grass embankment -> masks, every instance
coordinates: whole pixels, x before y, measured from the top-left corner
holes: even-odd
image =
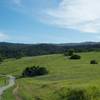
[[[3,100],[11,100],[12,97],[14,99],[12,100],[16,100],[17,97],[21,98],[23,100],[59,100],[59,97],[57,91],[59,91],[64,88],[82,88],[84,91],[84,89],[89,90],[89,88],[91,88],[95,87],[99,89],[100,89],[100,85],[99,87],[100,82],[100,52],[92,52],[88,53],[80,53],[80,54],[82,58],[79,60],[70,60],[66,57],[65,57],[61,54],[50,55],[34,57],[27,57],[17,60],[12,59],[7,60],[3,63],[0,66],[0,72],[4,73],[5,74],[11,74],[16,76],[20,75],[24,68],[35,65],[39,65],[45,67],[49,70],[49,74],[44,76],[35,77],[31,78],[27,78],[19,79],[16,81],[16,84],[15,89],[17,86],[16,93],[15,95],[13,92],[14,90],[12,89],[6,92]],[[99,63],[99,64],[92,65],[90,64],[90,60],[94,60],[93,59],[97,60]],[[99,95],[100,96],[99,92],[97,95]],[[15,98],[13,97],[14,95],[15,97]],[[62,100],[64,100],[63,98]]]

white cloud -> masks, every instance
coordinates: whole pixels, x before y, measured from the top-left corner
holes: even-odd
[[[48,20],[50,20],[50,23],[58,25],[61,27],[68,28],[70,28],[84,32],[97,33],[99,33],[100,31],[100,0],[62,0],[59,5],[56,9],[50,9],[47,11],[46,12]]]
[[[7,34],[0,32],[0,41],[5,41],[9,39],[9,36]]]

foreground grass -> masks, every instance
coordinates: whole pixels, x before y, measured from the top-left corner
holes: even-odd
[[[81,53],[82,59],[80,60],[70,60],[65,57],[61,54],[50,55],[34,57],[28,57],[17,60],[13,59],[6,60],[5,62],[0,65],[0,73],[7,74],[11,74],[16,76],[21,75],[22,72],[24,68],[35,65],[39,65],[45,67],[49,70],[49,74],[45,76],[36,77],[32,78],[27,78],[19,79],[16,81],[16,85],[15,88],[18,87],[16,93],[17,95],[14,96],[13,91],[13,89],[10,90],[4,93],[6,94],[3,96],[3,100],[12,100],[16,100],[16,96],[20,97],[23,100],[59,100],[58,96],[56,93],[56,91],[58,91],[62,88],[83,88],[96,87],[99,89],[100,89],[100,85],[99,87],[100,82],[100,52],[91,52],[89,53]],[[91,60],[94,59],[98,61],[99,63],[99,64],[93,65],[90,64],[90,60]],[[6,98],[7,96],[7,99]]]
[[[1,77],[0,75],[0,87],[5,85],[9,82],[8,81],[6,77]]]

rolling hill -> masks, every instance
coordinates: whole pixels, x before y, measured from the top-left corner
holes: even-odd
[[[88,90],[90,87],[94,87],[98,88],[99,93],[98,94],[99,99],[98,100],[100,99],[100,85],[99,87],[100,81],[100,52],[89,52],[87,53],[79,53],[79,56],[80,54],[82,58],[79,60],[70,60],[66,57],[63,56],[63,54],[57,54],[41,56],[33,57],[24,57],[20,59],[16,60],[17,59],[8,59],[3,62],[0,66],[0,73],[6,74],[10,74],[16,76],[21,75],[22,71],[27,67],[37,65],[43,66],[47,68],[49,72],[49,74],[47,75],[29,78],[21,78],[16,80],[16,85],[12,88],[5,92],[3,96],[3,100],[66,100],[64,99],[60,99],[58,93],[58,91],[64,91],[61,89],[72,88],[84,88]],[[91,65],[89,61],[93,59],[97,60],[99,64],[97,64]],[[93,100],[95,100],[94,98]],[[18,98],[20,99],[17,99]]]

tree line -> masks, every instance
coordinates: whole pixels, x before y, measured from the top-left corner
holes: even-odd
[[[95,44],[97,43],[91,44],[87,43],[73,44],[67,45],[69,44],[20,44],[14,43],[16,44],[12,43],[0,43],[0,55],[4,58],[17,58],[17,59],[24,56],[36,56],[41,55],[54,54],[67,52],[69,49],[74,49],[75,52],[81,52],[96,51],[100,51],[100,43]]]

